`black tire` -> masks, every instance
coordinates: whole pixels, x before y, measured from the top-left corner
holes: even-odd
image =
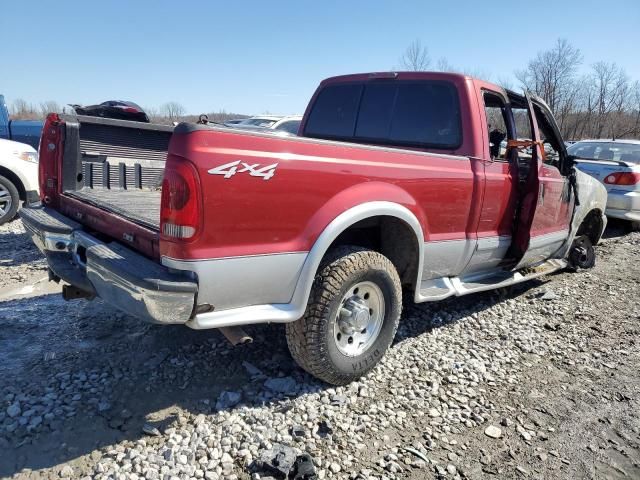
[[[18,191],[15,185],[9,180],[6,177],[0,176],[0,225],[8,222],[14,219],[18,210],[20,200]],[[11,204],[6,208],[7,203]]]
[[[358,247],[349,246],[336,248],[327,255],[320,266],[313,285],[304,317],[297,321],[286,325],[286,334],[288,346],[294,359],[304,370],[330,384],[339,385],[348,384],[370,371],[380,360],[392,342],[396,332],[402,309],[402,291],[399,276],[391,261],[380,253]],[[359,354],[351,356],[345,355],[341,350],[334,336],[339,314],[343,309],[345,296],[350,296],[349,289],[359,284],[371,284],[383,295],[380,303],[384,302],[384,313],[379,315],[377,336],[371,336],[370,344]]]
[[[574,272],[580,270],[593,268],[595,266],[596,258],[595,250],[591,241],[588,236],[582,235],[575,238],[568,255],[569,268]]]
[[[628,231],[631,232],[636,232],[640,231],[640,221],[630,221],[632,222],[628,222]]]

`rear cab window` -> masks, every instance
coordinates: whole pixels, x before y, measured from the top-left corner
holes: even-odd
[[[462,142],[461,112],[457,89],[451,82],[437,80],[399,80],[391,81],[377,80],[377,81],[345,83],[325,86],[319,93],[312,107],[303,134],[308,137],[390,146],[451,150],[459,148]]]

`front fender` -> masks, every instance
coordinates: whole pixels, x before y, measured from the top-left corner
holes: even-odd
[[[607,190],[601,183],[594,178],[576,169],[576,177],[578,189],[578,197],[581,204],[576,207],[576,211],[572,222],[571,229],[572,237],[576,234],[580,226],[586,217],[591,211],[596,210],[601,212],[603,219],[603,232],[606,225],[606,218],[604,214],[607,202]]]
[[[570,248],[581,225],[589,213],[595,210],[600,212],[602,219],[602,230],[597,238],[600,238],[607,224],[607,219],[604,214],[607,201],[607,192],[604,186],[594,178],[584,173],[575,168],[577,188],[577,193],[580,204],[574,207],[574,212],[570,228],[570,234],[566,241],[554,257],[563,258],[568,254]]]

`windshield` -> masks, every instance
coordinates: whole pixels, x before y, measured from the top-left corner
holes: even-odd
[[[615,161],[619,161],[636,163],[640,163],[640,144],[625,143],[617,142],[586,142],[578,142],[568,147],[568,153],[578,158]]]

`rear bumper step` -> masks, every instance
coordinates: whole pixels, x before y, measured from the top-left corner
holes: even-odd
[[[48,208],[24,208],[20,213],[25,227],[38,247],[45,255],[53,273],[68,283],[90,294],[94,294],[127,313],[148,321],[165,324],[185,323],[192,318],[198,288],[195,279],[172,273],[165,267],[137,253],[114,242],[105,243],[83,231],[81,225]]]

